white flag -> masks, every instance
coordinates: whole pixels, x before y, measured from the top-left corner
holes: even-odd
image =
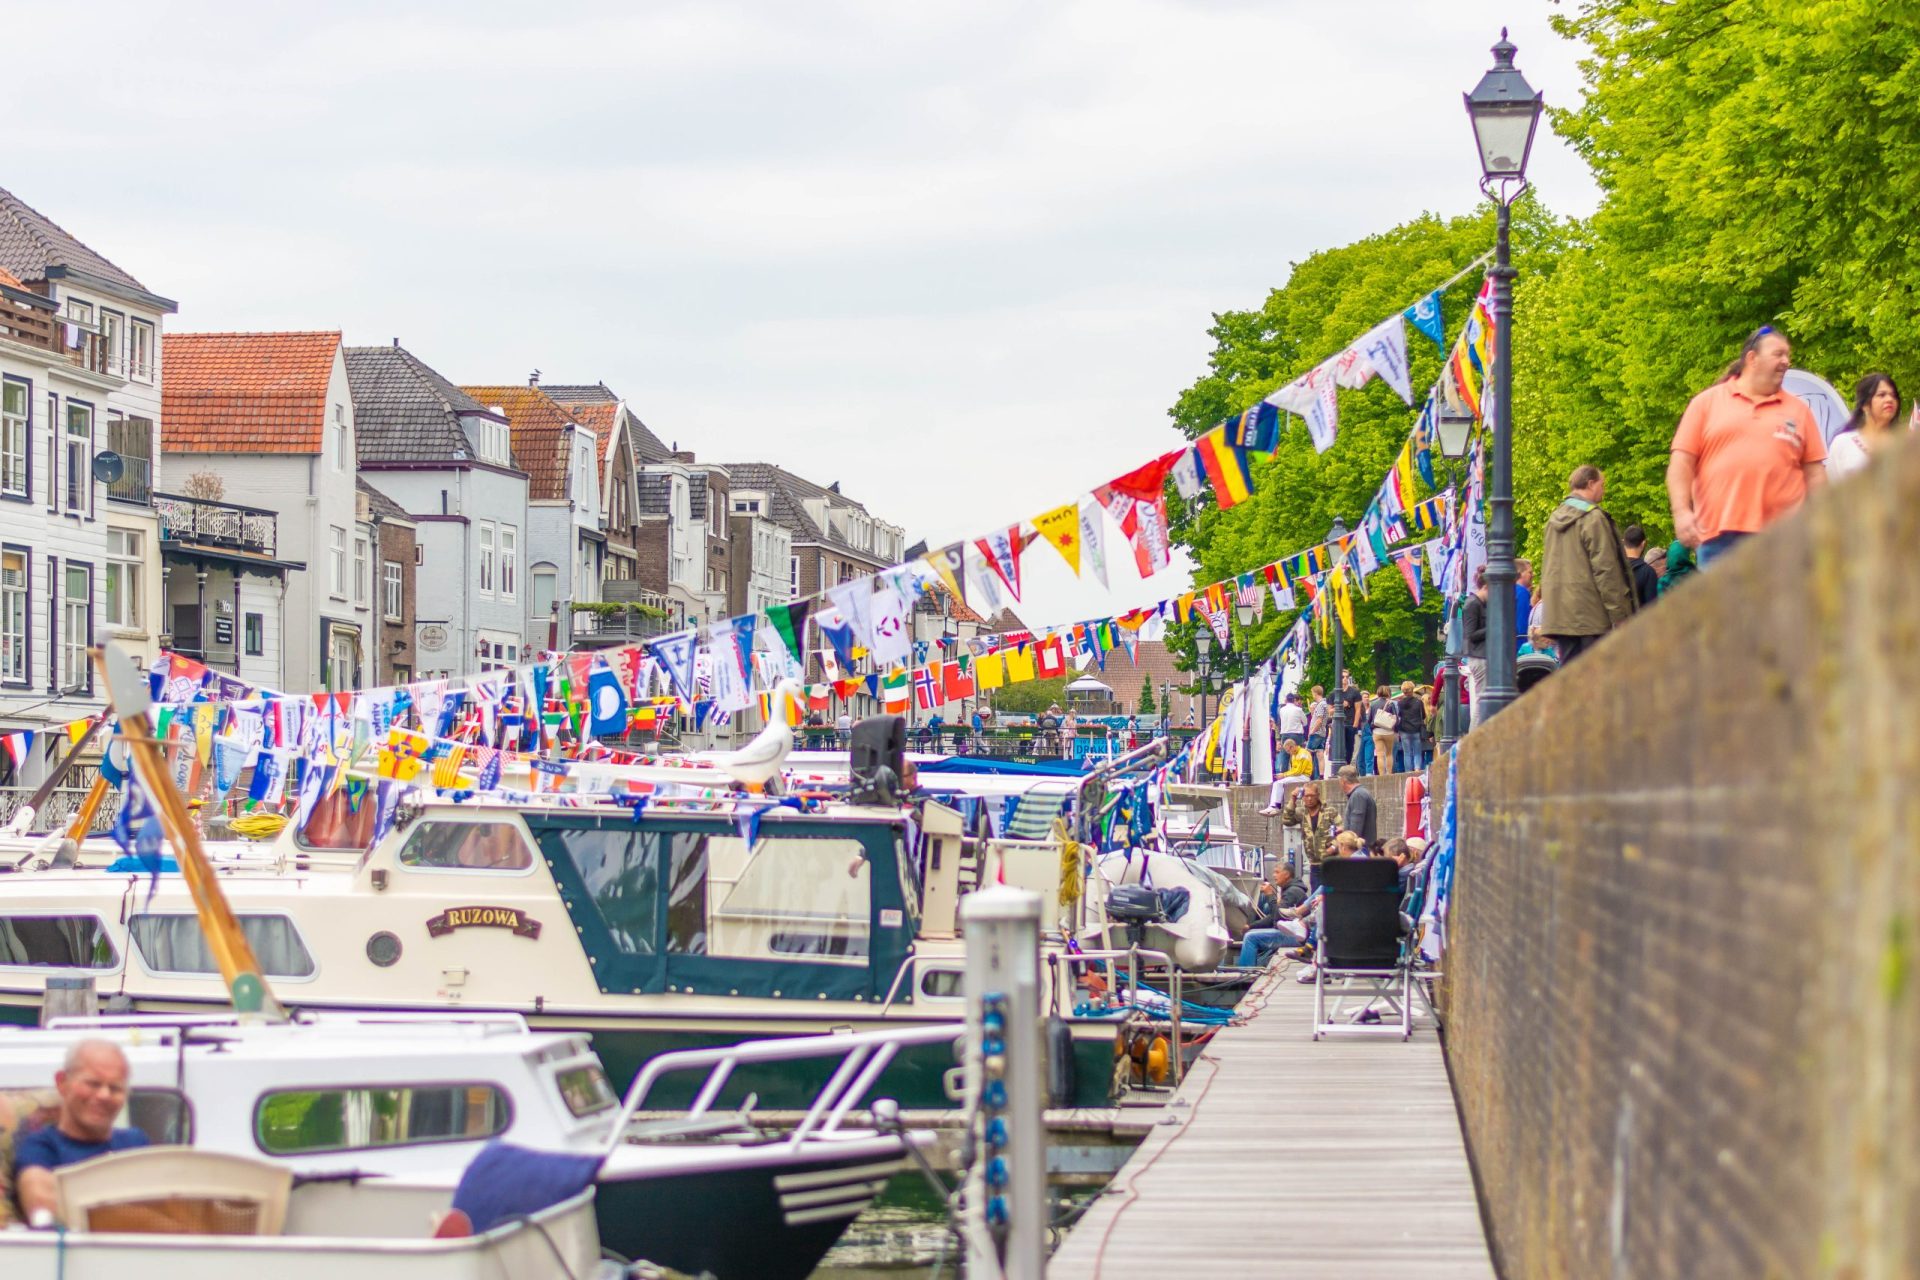
[[[1080,506],[1080,530],[1082,563],[1104,590],[1109,585],[1104,545],[1102,510],[1097,504],[1088,502]]]
[[[872,648],[872,584],[869,579],[861,578],[829,588],[827,594],[852,628],[855,640],[862,647]]]
[[[1356,345],[1373,371],[1386,381],[1407,404],[1412,404],[1412,389],[1406,350],[1405,323],[1402,315],[1396,314],[1365,335]]]
[[[893,585],[883,581],[871,596],[872,640],[870,647],[876,667],[906,664],[911,656],[911,636],[907,618],[907,606],[900,591]]]

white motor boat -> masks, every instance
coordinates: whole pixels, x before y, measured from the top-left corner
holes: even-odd
[[[1182,969],[1195,972],[1210,971],[1222,962],[1231,939],[1220,895],[1204,868],[1181,856],[1140,848],[1106,854],[1098,860],[1089,888],[1089,920],[1098,922],[1083,935],[1083,942],[1103,948],[1125,948],[1124,926],[1105,922],[1104,901],[1109,890],[1122,885],[1138,885],[1160,890],[1185,890],[1187,904],[1177,917],[1146,924],[1143,946],[1168,953]]]
[[[192,1150],[263,1160],[305,1180],[336,1181],[370,1175],[435,1189],[443,1203],[465,1167],[492,1141],[598,1159],[596,1249],[715,1277],[804,1277],[894,1174],[906,1167],[908,1136],[857,1125],[853,1106],[907,1043],[952,1043],[957,1026],[780,1040],[658,1056],[649,1062],[624,1101],[615,1095],[584,1035],[532,1032],[518,1015],[319,1016],[283,1023],[245,1023],[232,1016],[59,1018],[47,1029],[0,1029],[0,1090],[44,1087],[78,1040],[107,1038],[124,1048],[133,1073],[126,1121],[158,1143],[188,1144]],[[791,1134],[765,1131],[728,1085],[756,1068],[803,1072],[821,1063],[835,1069]],[[666,1119],[634,1119],[670,1079],[697,1091],[694,1108]]]

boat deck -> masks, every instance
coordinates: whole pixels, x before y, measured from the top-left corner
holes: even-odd
[[[1048,1266],[1052,1280],[1164,1280],[1202,1263],[1216,1274],[1381,1277],[1396,1280],[1448,1280],[1495,1277],[1441,1047],[1430,1020],[1419,1018],[1411,1042],[1385,1037],[1311,1038],[1313,988],[1293,981],[1298,971],[1289,964],[1262,977],[1240,1006],[1248,1021],[1217,1033],[1183,1083],[1165,1115],[1063,1242]]]

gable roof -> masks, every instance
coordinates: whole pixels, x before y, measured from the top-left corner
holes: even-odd
[[[483,406],[498,406],[508,420],[516,464],[529,475],[529,500],[563,500],[568,497],[567,484],[571,458],[569,436],[576,423],[574,416],[540,387],[521,384],[499,385],[467,385],[461,389]]]
[[[629,445],[636,467],[671,460],[671,451],[604,382],[593,384],[541,384],[541,390],[595,429],[603,458],[611,446],[597,416],[606,413],[608,424],[617,424],[623,414]]]
[[[373,514],[382,519],[412,522],[411,518],[401,506],[386,494],[369,483],[364,477],[356,475],[356,490],[368,496],[370,509]]]
[[[340,331],[245,333],[166,333],[163,337],[163,450],[170,453],[317,454],[324,445],[327,391],[341,342]]]
[[[494,416],[490,410],[405,349],[396,346],[346,347],[345,358],[354,401],[358,461],[363,465],[387,462],[469,461],[474,451],[458,419],[463,414]]]
[[[64,273],[62,269],[147,296],[168,313],[176,309],[172,301],[154,296],[141,282],[8,191],[0,187],[0,265],[23,281],[38,282]]]
[[[618,397],[601,381],[595,384],[540,384],[542,390],[558,402],[573,407],[585,404],[618,404]]]
[[[797,476],[776,465],[763,463],[723,464],[733,490],[759,491],[769,495],[767,518],[790,529],[795,543],[819,543],[874,564],[882,562],[872,551],[863,551],[822,527],[808,514],[805,503],[809,498],[824,497],[834,504],[850,507],[864,514],[870,514],[862,503]]]

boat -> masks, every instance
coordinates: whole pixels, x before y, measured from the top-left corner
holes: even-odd
[[[304,1016],[282,1024],[212,1014],[183,1019],[158,1016],[62,1018],[45,1029],[0,1029],[0,1090],[43,1087],[78,1041],[104,1038],[121,1046],[132,1068],[126,1121],[156,1141],[268,1162],[305,1180],[396,1179],[449,1192],[489,1142],[597,1161],[595,1212],[600,1248],[693,1274],[802,1280],[927,1136],[861,1125],[851,1102],[903,1047],[932,1043],[951,1056],[954,1028],[888,1030],[864,1035],[763,1041],[735,1048],[655,1057],[623,1099],[613,1091],[585,1036],[534,1031],[517,1015]],[[738,1075],[745,1067],[787,1067],[814,1060],[833,1070],[790,1132],[776,1132],[755,1120],[752,1101],[741,1096]],[[690,1079],[697,1104],[684,1114],[655,1117],[649,1107],[663,1080]]]
[[[87,1225],[75,1229],[0,1231],[0,1271],[12,1280],[208,1280],[333,1280],[348,1273],[358,1280],[497,1280],[501,1276],[610,1280],[626,1269],[601,1259],[590,1189],[527,1215],[472,1234],[435,1234],[434,1220],[446,1214],[453,1197],[446,1187],[390,1181],[300,1183],[266,1162],[177,1148],[145,1148],[101,1157],[61,1172],[63,1191]]]
[[[402,806],[390,832],[371,841],[371,800],[356,809],[344,788],[323,799],[304,832],[292,826],[248,856],[213,861],[215,875],[277,995],[290,1007],[326,1013],[519,1013],[536,1029],[589,1034],[616,1088],[624,1089],[645,1061],[662,1053],[771,1037],[954,1023],[963,1011],[958,899],[1009,859],[1051,883],[1060,880],[1058,843],[978,840],[949,808],[816,804],[809,812],[742,797],[645,805],[573,796],[517,805],[432,800]],[[155,876],[89,846],[69,865],[0,872],[0,1021],[38,1022],[48,978],[90,978],[104,1009],[172,1014],[204,1012],[227,1002],[218,964],[202,938],[185,878],[166,870]],[[1074,1084],[1060,1105],[1101,1106],[1111,1102],[1114,1019],[1068,1017]],[[876,1089],[907,1107],[948,1107],[945,1049],[914,1044],[899,1052]],[[823,1080],[819,1063],[752,1072],[764,1106],[802,1108]],[[1054,965],[1056,1009],[1075,1005],[1071,970]]]
[[[1146,948],[1166,953],[1185,971],[1206,972],[1220,966],[1231,939],[1222,900],[1206,868],[1190,858],[1142,847],[1103,855],[1096,861],[1091,891],[1097,901],[1119,886],[1147,886],[1162,892],[1163,902],[1169,901],[1168,890],[1183,893],[1185,903],[1159,920],[1146,924],[1142,943]],[[1127,944],[1124,924],[1106,922],[1102,913],[1095,911],[1093,922],[1083,936],[1088,944],[1102,948],[1124,948]]]

